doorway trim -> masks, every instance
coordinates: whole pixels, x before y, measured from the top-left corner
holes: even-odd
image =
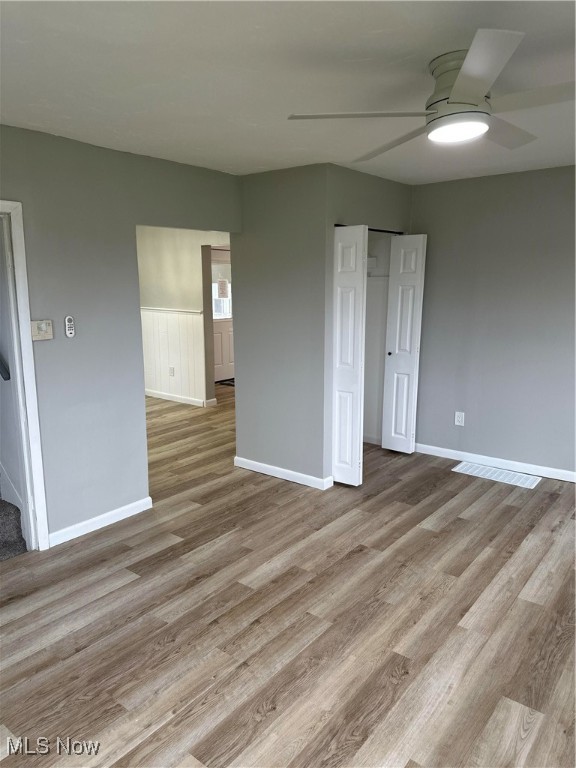
[[[32,541],[27,542],[30,549],[44,550],[50,548],[43,462],[41,445],[39,416],[34,358],[31,331],[31,321],[23,222],[23,211],[21,203],[12,201],[0,200],[0,213],[9,214],[10,230],[12,245],[14,301],[10,305],[13,320],[16,368],[14,375],[18,396],[22,434],[29,529]]]

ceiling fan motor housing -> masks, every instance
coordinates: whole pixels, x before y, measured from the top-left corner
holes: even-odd
[[[468,52],[467,50],[459,50],[440,55],[431,61],[428,69],[436,81],[435,90],[426,102],[426,110],[435,110],[432,114],[426,116],[426,124],[429,125],[439,119],[454,115],[468,115],[477,113],[485,115],[490,115],[492,111],[487,96],[479,104],[450,102],[449,99],[452,89]]]

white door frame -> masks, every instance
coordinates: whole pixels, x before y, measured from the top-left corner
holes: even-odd
[[[27,542],[29,548],[43,550],[49,548],[48,524],[43,462],[41,444],[35,369],[31,331],[31,322],[24,236],[22,203],[0,200],[0,213],[9,214],[14,280],[8,291],[12,294],[11,308],[14,337],[15,363],[14,379],[17,390],[22,436],[27,502],[29,518],[28,523],[31,541]]]

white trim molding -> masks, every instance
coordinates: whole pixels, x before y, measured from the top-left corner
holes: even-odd
[[[522,473],[575,483],[576,481],[576,472],[499,458],[423,444],[416,443],[416,452],[451,459],[458,461],[464,461]]]
[[[151,497],[148,496],[140,500],[136,501],[103,514],[75,524],[60,530],[54,532],[49,535],[50,546],[52,547],[86,534],[95,531],[149,509],[153,506]]]
[[[157,391],[149,389],[145,389],[145,394],[148,396],[196,406],[205,407],[216,404],[216,400],[205,400],[179,395]]]
[[[333,477],[321,478],[266,464],[236,456],[234,459],[234,466],[274,477],[314,488],[320,490],[326,490],[333,486]]]
[[[142,310],[153,312],[172,313],[184,314],[203,315],[203,310],[178,309],[172,308],[166,308],[152,307],[142,306],[141,309]]]
[[[30,330],[31,321],[23,221],[23,208],[20,202],[0,200],[0,213],[9,214],[12,244],[12,255],[14,271],[14,280],[19,341],[19,353],[16,364],[15,379],[19,384],[20,419],[23,426],[24,454],[24,465],[26,485],[28,525],[23,523],[23,530],[28,530],[31,540],[26,542],[30,548],[44,550],[50,546],[49,541],[47,509],[37,393],[35,367],[32,338]]]

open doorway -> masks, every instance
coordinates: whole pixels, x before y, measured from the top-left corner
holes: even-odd
[[[212,306],[214,337],[214,381],[231,387],[235,385],[234,361],[232,287],[231,258],[230,249],[222,246],[211,246]]]
[[[235,416],[234,387],[219,384],[222,379],[234,380],[234,368],[223,368],[223,362],[233,362],[232,304],[229,233],[222,232],[138,226],[136,230],[145,383],[149,481],[151,495],[154,502],[189,491],[211,471],[218,473],[227,463],[232,467],[235,451]]]
[[[16,202],[0,201],[0,472],[0,559],[6,559],[29,549],[46,549],[49,545],[46,503],[32,340],[22,212],[22,205]]]
[[[372,444],[381,445],[384,390],[384,377],[386,358],[386,352],[383,340],[386,336],[390,268],[390,257],[392,233],[376,232],[368,230],[368,246],[366,292],[365,359],[363,441]]]

